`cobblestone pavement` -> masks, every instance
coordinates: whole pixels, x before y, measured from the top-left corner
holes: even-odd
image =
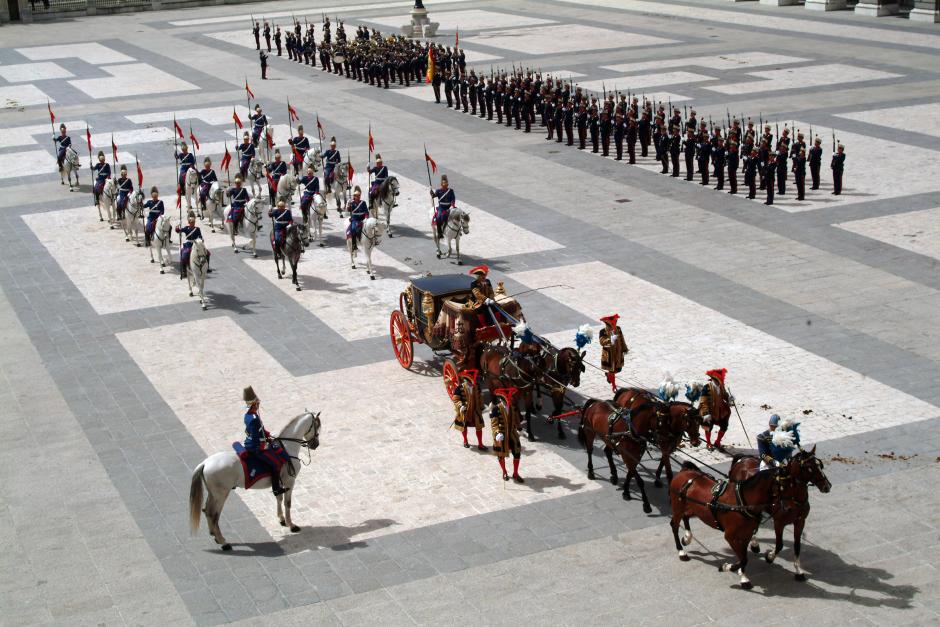
[[[828,180],[802,204],[788,194],[772,207],[657,174],[651,158],[630,166],[542,140],[436,105],[427,85],[379,90],[271,56],[270,81],[259,80],[248,12],[288,25],[292,16],[318,22],[322,13],[389,30],[403,20],[412,2],[334,3],[289,0],[2,27],[0,72],[0,421],[7,459],[0,484],[0,601],[4,624],[216,624],[228,622],[346,624],[755,624],[934,624],[940,622],[940,518],[934,482],[940,472],[940,231],[940,113],[939,26],[745,3],[602,0],[455,0],[426,3],[447,45],[458,28],[471,65],[482,71],[519,64],[571,77],[588,88],[627,89],[696,109],[701,119],[746,116],[821,134],[827,163],[833,133],[847,148],[846,194],[834,197]],[[573,418],[559,440],[541,412],[521,463],[526,485],[504,484],[493,456],[462,448],[440,380],[441,358],[420,346],[410,372],[392,362],[387,319],[410,276],[461,271],[485,262],[510,293],[552,286],[519,296],[531,326],[560,346],[572,343],[577,327],[618,311],[631,350],[621,381],[655,387],[666,370],[686,381],[725,366],[743,414],[725,439],[733,451],[747,450],[772,410],[800,418],[835,487],[827,496],[814,490],[801,561],[810,581],[794,581],[791,542],[773,566],[756,557],[747,568],[756,588],[744,593],[735,577],[714,568],[731,555],[720,534],[693,521],[692,562],[677,561],[668,523],[668,499],[645,472],[654,513],[623,499],[600,462],[597,481],[589,481]],[[204,232],[213,254],[205,313],[178,280],[175,261],[163,276],[146,254],[97,221],[84,169],[79,192],[56,185],[46,98],[84,156],[86,123],[97,151],[116,143],[120,162],[141,161],[146,186],[158,185],[172,208],[174,116],[216,162],[233,141],[232,110],[246,120],[245,76],[285,145],[288,93],[309,132],[318,117],[364,180],[368,128],[403,190],[392,218],[394,233],[375,253],[377,281],[350,267],[339,216],[326,220],[324,244],[307,251],[299,267],[300,293],[276,280],[266,230],[258,237],[258,257],[232,253],[225,234]],[[241,436],[240,389],[250,383],[259,391],[268,428],[276,430],[305,408],[323,412],[323,442],[297,480],[293,535],[278,524],[269,492],[238,492],[226,504],[221,524],[235,550],[221,553],[204,530],[189,536],[187,496],[194,467]],[[474,219],[461,244],[464,265],[437,259],[429,232],[424,143]],[[589,368],[572,400],[609,394],[599,373]],[[683,450],[724,470],[726,455]],[[766,524],[758,536],[765,546],[774,534]]]

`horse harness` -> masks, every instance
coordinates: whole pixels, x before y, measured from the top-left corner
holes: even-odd
[[[690,477],[677,492],[679,499],[708,507],[711,514],[719,531],[724,531],[724,527],[718,517],[719,512],[736,512],[752,520],[761,521],[763,511],[769,504],[748,505],[744,500],[741,487],[749,481],[742,482],[727,480],[717,480],[709,474],[699,471],[701,475],[715,482],[711,490],[711,501],[705,502],[690,498],[687,493],[697,477]],[[776,502],[776,498],[783,489],[779,484],[786,482],[789,477],[777,473],[774,478],[772,504]],[[731,505],[718,501],[733,483],[735,504]]]

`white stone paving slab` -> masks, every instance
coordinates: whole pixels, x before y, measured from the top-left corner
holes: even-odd
[[[241,388],[250,382],[263,401],[262,416],[268,429],[275,433],[305,408],[322,413],[321,446],[313,453],[312,464],[300,471],[293,497],[293,521],[306,529],[297,535],[287,532],[277,523],[270,490],[235,492],[282,548],[291,552],[350,543],[599,488],[599,483],[587,481],[582,470],[569,464],[546,444],[525,442],[521,470],[527,484],[504,483],[495,457],[461,447],[459,433],[448,429],[454,415],[440,378],[403,370],[395,360],[294,378],[268,352],[227,316],[214,318],[119,334],[118,339],[206,453],[230,450],[230,442],[243,439]],[[199,346],[187,371],[187,384],[180,386],[178,344]],[[487,414],[483,440],[488,446],[492,441]],[[205,341],[209,338],[225,338],[224,344]]]
[[[229,31],[222,31],[205,33],[204,36],[231,44],[237,45],[246,48],[255,49],[255,44],[249,28],[241,29]]]
[[[928,104],[913,105],[839,114],[835,116],[859,121],[871,124],[893,128],[902,128],[908,131],[924,134],[940,138],[940,103],[926,103]]]
[[[35,145],[40,143],[52,147],[52,140],[53,130],[49,123],[44,124],[5,128],[0,129],[0,148]],[[84,135],[85,121],[67,121],[63,121],[71,137],[77,143],[79,138],[79,134]],[[58,135],[59,119],[55,124],[55,131]],[[34,136],[42,136],[38,141]]]
[[[201,89],[193,84],[145,63],[134,63],[101,67],[103,71],[111,75],[110,77],[72,80],[68,82],[94,99],[99,99],[196,90]]]
[[[509,274],[509,278],[531,287],[564,283],[573,289],[544,289],[540,292],[593,319],[616,312],[630,350],[620,379],[621,385],[638,384],[654,388],[668,370],[679,380],[702,380],[706,369],[718,367],[728,368],[727,382],[737,399],[751,436],[764,428],[769,412],[802,419],[804,440],[808,442],[827,440],[940,416],[940,409],[667,290],[599,261]],[[610,396],[601,374],[589,367],[580,392],[606,397]],[[744,446],[746,442],[736,417],[724,442]],[[588,362],[599,364],[599,348],[595,341],[588,348]],[[561,343],[572,343],[573,331],[551,337]]]
[[[553,77],[565,80],[572,78],[580,78],[586,76],[586,74],[568,70],[563,69],[559,70],[542,71],[543,78],[549,77]]]
[[[609,90],[613,84],[622,91],[629,89],[633,92],[641,92],[649,88],[673,85],[682,85],[716,80],[715,77],[684,71],[671,71],[637,75],[621,76],[599,80],[587,81],[579,83],[582,87],[595,91],[601,91],[605,85]]]
[[[55,157],[50,144],[49,150],[34,150],[4,153],[0,153],[0,180],[11,179],[42,174],[58,173]],[[81,174],[83,182],[88,182],[90,178],[90,172],[87,168],[87,163],[83,156],[82,165],[83,169]],[[133,155],[118,150],[118,158],[120,162],[133,162]],[[110,147],[106,152],[110,163]]]
[[[451,33],[458,29],[468,32],[489,29],[557,23],[555,21],[536,17],[473,9],[455,11],[435,12],[432,16],[433,21],[440,23],[438,34],[439,38],[443,33]],[[410,15],[406,13],[396,15],[361,18],[363,22],[378,24],[396,29],[404,24],[410,23]]]
[[[121,53],[99,43],[78,43],[20,48],[15,50],[28,59],[36,61],[72,58],[77,58],[89,63],[97,65],[112,63],[127,63],[135,60],[134,58]]]
[[[160,122],[171,122],[175,117],[178,121],[192,119],[198,119],[210,125],[234,125],[232,114],[233,110],[236,111],[243,124],[247,124],[249,111],[247,107],[241,104],[233,106],[213,107],[189,109],[183,109],[176,111],[167,111],[128,115],[124,117],[130,121],[137,124]]]
[[[940,208],[927,209],[841,223],[833,225],[848,231],[908,250],[940,260]]]
[[[43,104],[50,102],[55,103],[56,101],[34,85],[30,84],[0,86],[0,109],[5,108],[13,108]]]
[[[498,60],[504,57],[469,49],[461,48],[464,52],[467,63],[475,63]]]
[[[603,69],[624,73],[666,69],[677,67],[699,67],[718,70],[729,70],[804,62],[810,59],[756,51],[748,52],[688,57],[602,66]]]
[[[904,75],[842,64],[825,64],[813,66],[807,66],[789,69],[780,69],[752,72],[747,75],[764,80],[731,83],[703,87],[710,90],[725,94],[738,95],[786,89],[819,87],[894,78],[898,78]]]
[[[29,82],[40,80],[45,80],[67,78],[74,77],[72,73],[57,64],[49,62],[37,63],[19,64],[0,66],[0,77],[10,83]]]
[[[401,0],[397,1],[351,5],[347,4],[325,7],[318,7],[308,10],[297,10],[273,12],[264,15],[265,19],[270,20],[277,18],[289,18],[295,16],[313,15],[318,17],[323,14],[332,15],[354,11],[384,9],[388,8],[405,7],[411,8],[414,4],[412,0]],[[235,15],[185,20],[170,21],[169,24],[176,26],[192,26],[249,21],[252,14],[248,12],[240,12]],[[472,1],[470,0],[435,0],[435,5],[450,4]],[[250,35],[249,31],[243,30],[239,32]],[[319,35],[319,23],[314,22],[318,25],[317,31]]]
[[[181,281],[175,265],[160,276],[158,264],[151,264],[148,249],[125,242],[123,229],[109,229],[106,223],[99,222],[97,210],[92,204],[85,207],[42,213],[24,215],[23,219],[76,287],[99,315],[192,301],[194,307],[198,307],[198,301],[190,298],[185,281]],[[209,249],[224,249],[229,247],[229,238],[221,233],[211,234],[206,224],[200,224]],[[166,193],[163,197],[167,212],[175,226],[178,222],[174,196]],[[173,263],[178,263],[178,240],[176,234],[170,247]],[[133,155],[122,155],[119,151],[119,159],[132,165]],[[211,273],[206,286],[211,300]],[[240,237],[237,242],[241,244],[245,241]],[[89,180],[86,174],[84,182]]]
[[[92,137],[92,145],[96,148],[106,147],[110,149],[112,138],[119,148],[124,145],[156,142],[169,140],[172,141],[174,136],[174,131],[166,127],[152,127],[146,128],[117,131],[113,133],[95,133]]]
[[[564,24],[521,28],[487,32],[468,38],[467,42],[528,54],[542,54],[572,52],[662,45],[676,43],[674,40],[642,34],[625,32],[577,24]]]

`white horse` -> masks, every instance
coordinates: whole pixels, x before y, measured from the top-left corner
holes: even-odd
[[[322,159],[319,149],[311,149],[305,154],[302,166],[304,173],[308,167],[313,169],[314,174],[318,173],[321,167]]]
[[[72,178],[72,174],[75,174],[75,187],[79,187],[79,177],[80,165],[78,153],[71,147],[65,149],[65,156],[59,169],[61,184],[64,185],[67,177],[70,191],[73,191]]]
[[[201,307],[205,311],[207,308],[207,301],[204,290],[209,261],[208,252],[203,239],[198,239],[193,244],[190,255],[187,272],[187,276],[189,287],[189,297],[193,296],[194,287],[197,289]]]
[[[185,174],[183,188],[181,191],[185,199],[187,212],[191,210],[195,203],[201,219],[202,217],[202,210],[198,206],[198,198],[199,178],[198,173],[194,168],[190,167]]]
[[[256,250],[256,240],[264,214],[264,209],[269,205],[267,195],[258,195],[247,202],[245,206],[242,222],[239,233],[249,239],[249,244],[241,249],[248,250],[249,245],[254,258],[258,256]],[[235,223],[228,223],[232,249],[237,255],[238,251],[235,241]]]
[[[318,240],[320,248],[325,246],[322,226],[327,210],[327,203],[323,196],[319,193],[314,195],[311,204],[310,211],[306,217],[305,225],[307,228],[307,236],[308,240],[313,239]]]
[[[335,201],[340,218],[348,201],[347,192],[349,188],[348,173],[347,169],[344,164],[339,164],[334,170],[334,174],[332,184],[324,186],[325,193],[332,195]]]
[[[252,196],[256,196],[266,189],[268,185],[264,170],[264,161],[254,156],[246,169],[246,179],[245,183],[250,186],[250,191]]]
[[[290,170],[284,175],[278,180],[277,187],[275,194],[275,201],[284,200],[288,208],[290,208],[298,188],[298,179]]]
[[[447,255],[443,254],[440,247],[440,241],[436,225],[432,225],[432,231],[435,244],[437,251],[437,258],[451,258],[455,248],[456,252],[457,265],[462,265],[459,243],[462,234],[469,234],[469,228],[470,216],[468,211],[456,206],[451,208],[447,222],[444,228],[444,235],[447,245]]]
[[[380,212],[384,207],[384,220],[387,226],[387,231],[389,238],[393,237],[390,218],[392,210],[397,204],[396,198],[399,194],[399,182],[395,176],[390,176],[378,189],[376,195],[372,200],[370,208],[370,213],[377,218],[381,218]]]
[[[110,228],[114,229],[114,217],[117,194],[117,186],[113,178],[107,179],[99,196],[97,205],[100,221],[104,221],[102,209],[106,211]]]
[[[271,126],[267,124],[258,139],[257,153],[262,160],[267,163],[273,160],[273,148],[268,143],[268,137],[271,137],[271,142],[273,145],[273,130]]]
[[[235,487],[245,488],[244,470],[240,460],[233,450],[212,454],[196,468],[192,476],[189,500],[190,527],[193,535],[199,530],[201,512],[205,512],[208,529],[210,534],[224,552],[233,548],[225,539],[219,527],[219,519],[226,500]],[[311,451],[318,447],[321,423],[319,413],[306,412],[291,420],[275,438],[293,459],[281,469],[281,483],[286,492],[277,498],[277,514],[280,524],[289,528],[293,532],[300,532],[300,528],[291,521],[292,488],[303,465],[292,460],[298,460],[301,448],[306,448]],[[251,489],[271,489],[270,478],[265,478],[252,485]],[[208,492],[208,497],[203,505],[204,487]],[[285,507],[282,513],[282,498]]]
[[[170,246],[172,225],[170,220],[166,215],[162,215],[157,218],[155,226],[154,233],[150,241],[150,249],[151,263],[155,263],[154,254],[154,250],[156,250],[160,265],[160,273],[164,275],[166,265],[171,263],[171,253]],[[166,255],[166,259],[164,259],[164,251]]]
[[[124,215],[123,225],[126,241],[130,242],[132,235],[135,246],[140,246],[139,238],[142,224],[144,196],[142,191],[138,189],[128,200]]]
[[[206,214],[207,212],[211,232],[215,233],[215,217],[219,218],[221,224],[220,228],[224,229],[225,217],[224,204],[225,190],[220,181],[216,181],[211,184],[206,201]]]
[[[368,217],[363,224],[361,242],[366,259],[367,273],[373,281],[375,279],[375,275],[372,263],[372,252],[380,243],[382,235],[385,229],[385,224],[380,220],[373,217]],[[356,269],[356,263],[357,247],[353,238],[349,237],[347,240],[347,246],[350,256],[352,269]]]

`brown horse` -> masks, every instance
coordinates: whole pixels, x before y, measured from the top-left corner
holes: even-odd
[[[668,407],[668,421],[657,424],[651,439],[661,453],[661,458],[655,474],[654,485],[660,488],[662,484],[660,478],[665,467],[667,482],[671,482],[673,475],[671,464],[671,455],[677,450],[684,434],[688,436],[691,445],[697,448],[700,444],[700,429],[701,419],[699,411],[691,403],[674,401],[666,403],[649,391],[638,388],[620,388],[614,396],[614,405],[634,412],[649,404],[656,406]]]
[[[515,399],[523,403],[529,441],[535,440],[532,430],[532,417],[535,396],[534,387],[539,377],[537,361],[531,356],[517,351],[513,352],[503,346],[487,346],[480,355],[479,368],[481,375],[485,378],[490,394],[490,401],[495,407],[496,397],[492,393],[495,389],[515,387],[518,391]]]
[[[670,495],[672,514],[670,523],[680,560],[688,562],[689,558],[683,547],[689,545],[692,539],[688,517],[694,516],[709,526],[724,532],[724,537],[734,552],[738,561],[732,564],[725,563],[718,567],[721,572],[739,572],[741,589],[752,589],[752,584],[745,573],[748,558],[747,545],[761,523],[761,515],[772,502],[776,484],[789,473],[789,469],[783,468],[760,472],[743,482],[729,481],[720,481],[701,471],[692,462],[685,462],[670,484]],[[684,524],[685,532],[681,541],[678,533],[680,519]]]
[[[559,350],[549,349],[542,349],[539,354],[539,369],[541,376],[536,385],[536,392],[538,395],[543,384],[553,403],[553,408],[549,421],[557,423],[557,434],[560,439],[566,438],[561,419],[555,420],[555,417],[562,413],[564,408],[565,393],[568,387],[578,387],[580,383],[580,374],[586,370],[583,361],[585,352],[578,352],[574,347],[566,347]]]
[[[775,494],[769,507],[765,511],[773,518],[776,541],[775,548],[765,553],[765,560],[771,564],[783,548],[783,534],[785,526],[793,524],[794,540],[793,544],[795,577],[796,581],[806,581],[806,576],[800,564],[801,537],[810,509],[808,491],[808,484],[816,485],[823,494],[828,493],[832,486],[823,471],[823,463],[815,455],[815,445],[811,451],[802,450],[791,459],[795,462],[787,466],[789,473],[777,485]],[[756,474],[759,468],[759,459],[752,456],[735,456],[729,474],[730,479],[738,482],[745,481]],[[755,531],[750,544],[752,552],[760,553]]]

